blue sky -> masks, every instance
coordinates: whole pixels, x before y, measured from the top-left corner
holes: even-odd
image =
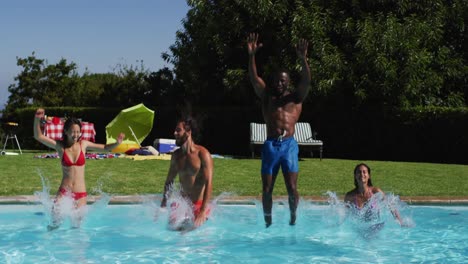
[[[181,21],[185,18],[188,8],[185,0],[83,0],[75,1],[53,0],[17,0],[13,1],[1,1],[0,6],[0,34],[2,41],[0,52],[0,109],[3,109],[9,95],[7,87],[14,82],[14,77],[20,73],[22,69],[16,65],[16,57],[25,58],[34,52],[37,58],[46,59],[49,64],[55,64],[62,58],[77,64],[79,73],[83,73],[86,68],[91,72],[96,73],[110,72],[117,64],[136,65],[142,60],[146,68],[152,71],[156,71],[165,66],[173,67],[164,62],[161,58],[161,53],[167,51],[170,45],[174,43],[176,31],[183,29]]]

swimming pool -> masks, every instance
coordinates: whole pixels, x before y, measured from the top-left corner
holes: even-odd
[[[468,207],[460,206],[409,206],[415,226],[411,228],[403,228],[386,216],[384,227],[371,237],[363,236],[359,228],[346,219],[341,223],[342,215],[330,206],[301,201],[296,226],[288,226],[289,216],[288,207],[279,203],[274,203],[273,214],[273,225],[269,228],[265,228],[260,205],[219,205],[214,209],[211,217],[205,225],[193,231],[184,233],[168,230],[165,219],[155,219],[154,208],[147,204],[90,206],[89,212],[80,228],[73,228],[67,223],[58,229],[48,233],[46,228],[48,220],[42,205],[0,205],[0,263],[407,263],[411,262],[424,263],[468,263]]]

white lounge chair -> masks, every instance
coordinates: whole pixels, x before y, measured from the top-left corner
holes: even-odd
[[[320,160],[322,160],[323,150],[323,141],[316,139],[314,134],[309,123],[305,122],[298,122],[295,126],[295,132],[294,137],[298,143],[299,147],[318,148],[320,152]],[[262,123],[255,123],[251,122],[250,125],[250,146],[253,159],[254,158],[256,146],[262,146],[267,137],[267,133],[266,124]],[[313,158],[313,152],[311,149],[310,153]]]

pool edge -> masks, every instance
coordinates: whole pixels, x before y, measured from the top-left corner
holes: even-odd
[[[400,196],[400,199],[410,205],[468,205],[468,197],[445,197],[423,196]],[[136,204],[158,199],[160,199],[160,195],[129,195],[123,196],[119,195],[112,196],[108,204]],[[39,203],[37,197],[33,195],[21,195],[17,196],[0,196],[0,205],[5,204],[35,204]],[[217,201],[218,204],[255,204],[255,202],[261,200],[261,196],[234,196],[224,198]],[[326,204],[328,201],[326,197],[318,196],[302,196],[300,200],[309,201],[318,204]],[[274,198],[275,202],[283,203],[287,201],[287,196],[275,196]],[[100,198],[100,196],[88,196],[88,203],[91,204]]]

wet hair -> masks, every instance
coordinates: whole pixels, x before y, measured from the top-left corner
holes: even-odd
[[[81,130],[81,123],[77,118],[71,117],[69,119],[68,117],[64,124],[62,135],[62,139],[65,148],[66,148],[71,146],[65,145],[67,144],[72,141],[68,138],[68,134],[66,132],[70,130],[72,126],[76,124],[77,125],[80,127],[80,132]]]
[[[194,116],[193,105],[189,100],[185,100],[177,105],[176,124],[183,123],[185,130],[191,132],[192,139],[197,143],[201,138],[202,124],[205,117],[204,115],[199,113]]]
[[[189,115],[185,115],[187,116],[182,116],[178,118],[177,123],[183,123],[185,131],[191,131],[192,137],[194,139],[198,137],[199,128],[198,123],[196,120],[196,119]]]
[[[361,164],[356,165],[354,169],[354,175],[353,173],[354,180],[354,184],[357,189],[358,187],[358,183],[355,177],[356,173],[360,166],[362,166],[366,167],[368,171],[369,177],[367,185],[371,187],[373,186],[371,178],[371,169],[368,165],[364,163],[359,163]]]

